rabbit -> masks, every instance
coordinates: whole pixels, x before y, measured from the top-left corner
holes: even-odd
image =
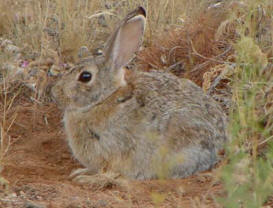
[[[120,23],[106,43],[102,55],[85,59],[61,77],[51,89],[52,97],[64,111],[63,121],[68,143],[74,156],[85,168],[75,171],[71,176],[80,180],[100,174],[109,174],[115,177],[122,177],[128,179],[139,180],[165,178],[183,178],[211,168],[219,161],[218,152],[228,140],[227,127],[227,119],[220,107],[214,100],[203,92],[201,88],[188,79],[179,78],[169,73],[156,71],[145,72],[137,70],[129,70],[125,67],[132,59],[141,46],[146,23],[146,12],[143,7],[139,7],[127,15]]]

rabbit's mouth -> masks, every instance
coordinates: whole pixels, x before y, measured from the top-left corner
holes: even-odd
[[[58,81],[57,83],[49,85],[47,90],[49,90],[47,91],[51,93],[49,93],[52,100],[58,107],[58,108],[63,109],[66,107],[66,103],[68,103],[64,101],[68,99],[65,99],[64,94],[62,89],[58,88]]]

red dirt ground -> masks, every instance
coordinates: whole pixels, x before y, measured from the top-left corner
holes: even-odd
[[[186,179],[159,181],[128,181],[128,187],[124,188],[113,187],[103,190],[99,190],[88,185],[80,185],[68,179],[70,172],[75,169],[81,166],[72,156],[66,143],[61,121],[62,114],[53,104],[43,105],[35,105],[29,101],[25,102],[16,105],[10,114],[17,112],[17,118],[8,134],[11,138],[12,144],[9,149],[8,153],[3,160],[4,168],[2,175],[9,183],[8,188],[0,187],[0,208],[12,207],[39,208],[45,207],[50,208],[77,208],[122,207],[174,207],[217,207],[215,200],[219,195],[223,194],[220,183],[214,177],[215,174],[209,171]]]

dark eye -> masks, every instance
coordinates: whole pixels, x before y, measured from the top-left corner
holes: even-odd
[[[85,83],[90,81],[92,78],[92,74],[89,72],[85,71],[81,73],[78,80]]]

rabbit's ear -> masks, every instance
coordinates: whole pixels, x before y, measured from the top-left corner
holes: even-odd
[[[135,10],[127,15],[125,19],[121,22],[119,26],[110,38],[107,43],[104,50],[104,54],[106,58],[107,63],[109,64],[110,70],[118,71],[124,66],[129,63],[129,61],[133,58],[134,54],[138,51],[141,45],[145,27],[146,17],[146,12],[144,8],[140,7]]]

